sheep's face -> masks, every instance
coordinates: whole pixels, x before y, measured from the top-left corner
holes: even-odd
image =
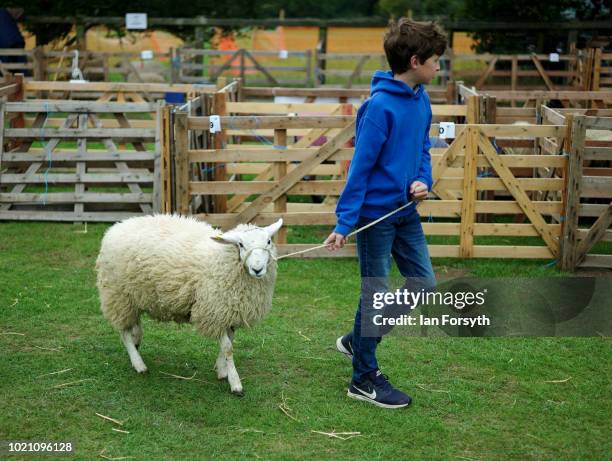
[[[251,276],[259,279],[265,276],[267,272],[267,266],[271,259],[274,246],[273,247],[272,236],[279,230],[283,222],[281,218],[277,222],[266,227],[252,227],[246,230],[234,229],[222,234],[217,240],[236,245],[239,251],[240,259],[245,268]]]

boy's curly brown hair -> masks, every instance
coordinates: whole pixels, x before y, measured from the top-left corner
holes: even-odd
[[[388,63],[394,74],[403,73],[410,69],[410,58],[415,54],[421,64],[434,55],[442,56],[447,46],[447,39],[446,35],[440,27],[435,22],[418,22],[405,18],[401,18],[397,21],[392,21],[384,37],[384,48]]]

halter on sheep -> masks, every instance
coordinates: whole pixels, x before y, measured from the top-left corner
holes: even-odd
[[[264,228],[251,228],[242,232],[234,230],[211,238],[218,242],[237,245],[239,250],[239,256],[240,260],[251,276],[258,278],[262,278],[266,273],[268,263],[275,258],[271,251],[272,245],[271,237],[279,230],[283,222],[281,218],[277,222]]]

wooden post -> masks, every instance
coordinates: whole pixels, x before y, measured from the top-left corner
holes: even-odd
[[[175,184],[176,210],[180,215],[189,215],[189,210],[190,197],[189,190],[189,183],[190,179],[189,174],[188,138],[187,121],[187,113],[181,112],[175,113],[175,144],[176,148],[175,155],[176,185]]]
[[[83,196],[86,191],[85,185],[82,181],[87,171],[85,162],[76,162],[76,175],[77,179],[75,185],[75,197],[74,212],[76,219],[82,216],[84,212],[84,203],[79,201],[79,196]],[[77,145],[78,151],[81,156],[85,157],[87,153],[87,137],[77,139]],[[77,125],[81,131],[86,131],[88,124],[88,114],[79,114]],[[82,224],[82,221],[75,221],[75,224]]]
[[[4,146],[4,140],[5,118],[5,103],[3,98],[0,98],[0,176],[2,171],[2,160],[3,152],[5,151]],[[0,193],[4,191],[0,183]]]
[[[467,124],[476,124],[480,123],[480,114],[481,96],[468,96],[467,99],[467,109],[466,120]]]
[[[517,81],[518,75],[517,77],[518,67],[518,57],[515,55],[512,56],[511,73],[511,91],[516,91],[517,87]],[[511,106],[514,107],[516,106],[516,101],[513,99],[511,102]]]
[[[222,116],[227,115],[226,106],[226,93],[216,92],[213,97],[212,114]],[[224,149],[227,141],[226,128],[222,126],[222,131],[214,134],[213,144],[213,148],[217,150]],[[227,212],[227,197],[224,195],[215,195],[213,200],[215,213],[223,213]],[[213,177],[214,181],[226,181],[227,179],[226,168],[224,164],[216,162]],[[216,84],[225,86],[226,79],[220,76]]]
[[[314,86],[312,76],[312,49],[311,51],[310,49],[305,51],[305,85],[306,87],[310,87]]]
[[[317,47],[317,54],[323,55],[327,55],[327,37],[328,29],[325,25],[319,28],[319,41]],[[326,83],[325,73],[327,61],[327,57],[323,58],[317,55],[317,67],[320,73],[317,84],[322,85]]]
[[[492,96],[485,96],[485,107],[483,123],[490,124],[496,124],[497,118],[496,114],[496,110],[497,106],[496,97]]]
[[[601,74],[602,52],[602,48],[598,48],[595,50],[595,54],[593,62],[592,88],[593,91],[598,91],[600,88]],[[590,71],[589,67],[588,65],[585,74]],[[587,75],[584,76],[588,79]],[[586,87],[585,90],[589,90]]]
[[[473,256],[473,243],[475,215],[475,204],[477,197],[477,185],[476,181],[477,175],[477,154],[478,146],[477,137],[479,134],[476,128],[468,127],[466,134],[465,161],[464,166],[463,191],[461,209],[460,238],[459,256],[463,258],[468,258]]]
[[[106,52],[103,55],[103,75],[104,81],[110,81],[110,75],[109,60],[109,56]]]
[[[287,144],[287,129],[274,129],[274,147],[277,149],[282,150],[286,148]],[[273,175],[274,180],[279,181],[287,174],[287,162],[283,161],[284,162],[274,162]],[[285,213],[287,210],[287,195],[282,193],[274,202],[274,212],[281,213]],[[287,230],[286,226],[283,226],[276,235],[276,244],[287,244]]]
[[[586,129],[584,125],[584,116],[580,115],[575,115],[572,117],[568,117],[568,122],[571,132],[571,144],[568,151],[567,184],[564,207],[565,213],[562,229],[561,268],[564,270],[573,271],[576,266],[577,246],[578,242],[577,237],[577,231],[579,216],[580,200],[582,181],[583,167],[584,145],[586,133]]]
[[[450,105],[455,103],[456,97],[456,87],[454,82],[449,79],[446,84],[446,103]]]
[[[161,200],[162,177],[161,175],[163,148],[163,131],[164,129],[162,111],[164,107],[164,101],[162,100],[157,101],[156,116],[155,152],[153,172],[154,179],[153,190],[153,204],[152,202],[153,212],[158,213],[162,211]]]
[[[240,55],[240,77],[242,81],[246,84],[245,75],[245,50],[241,50]]]
[[[17,86],[17,90],[11,95],[9,95],[8,100],[10,102],[21,102],[25,100],[24,79],[24,74],[15,74],[13,77],[13,81]],[[25,114],[21,112],[16,114],[16,116],[10,120],[9,124],[11,128],[25,128]],[[14,140],[8,145],[8,149],[12,150],[23,144],[23,140]]]
[[[200,26],[195,26],[195,44],[196,48],[200,51],[204,49],[205,41],[204,37],[205,33],[204,27]],[[196,71],[198,77],[203,77],[205,69],[203,68],[204,62],[204,54],[196,55],[195,63],[203,67],[198,71]]]
[[[178,73],[178,49],[170,48],[169,50],[170,68],[171,72],[170,73],[170,84],[174,84],[179,82]]]
[[[34,80],[41,81],[46,81],[46,74],[47,64],[46,55],[42,46],[37,46],[33,52],[33,74]]]
[[[161,114],[161,161],[160,170],[161,192],[161,213],[172,213],[172,187],[171,176],[172,174],[170,145],[171,139],[170,133],[171,127],[170,123],[171,119],[170,106],[163,106]]]

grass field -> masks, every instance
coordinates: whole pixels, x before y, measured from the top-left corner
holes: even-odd
[[[350,328],[359,289],[356,260],[282,260],[271,314],[252,330],[237,332],[235,359],[247,394],[241,399],[230,394],[227,382],[217,382],[213,367],[218,345],[195,334],[189,327],[145,321],[142,354],[150,372],[142,377],[133,371],[119,337],[100,315],[95,282],[94,263],[105,225],[74,226],[70,224],[4,223],[0,225],[0,394],[0,440],[40,440],[73,441],[77,459],[123,458],[134,459],[438,459],[442,460],[541,459],[610,459],[610,359],[612,350],[607,338],[520,338],[464,339],[389,337],[380,347],[380,363],[392,382],[412,395],[415,403],[408,410],[384,410],[347,399],[345,395],[351,364],[332,349],[336,337]],[[550,276],[558,273],[543,261],[479,261],[433,260],[438,273],[467,271],[477,276]],[[344,440],[316,432],[360,432],[356,437]],[[304,232],[297,229],[288,235],[294,241],[306,240]],[[97,417],[97,413],[122,421],[122,425]]]

